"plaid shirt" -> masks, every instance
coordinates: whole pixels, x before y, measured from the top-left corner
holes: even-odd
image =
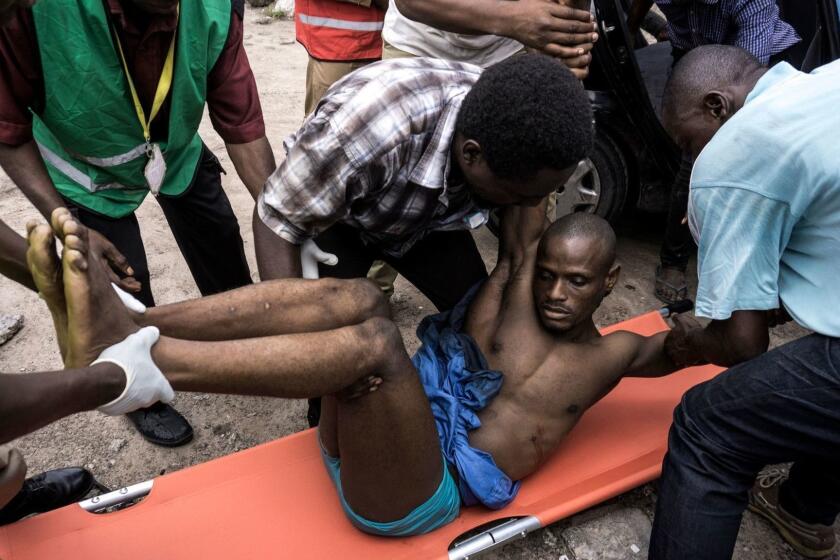
[[[263,222],[281,237],[296,245],[340,221],[359,230],[363,240],[398,258],[429,231],[477,228],[487,221],[487,212],[476,205],[465,184],[448,184],[451,146],[461,102],[481,74],[481,68],[467,64],[423,58],[389,60],[369,65],[345,77],[328,90],[314,113],[304,123],[301,129],[285,141],[286,159],[268,180],[258,203],[258,211]]]
[[[668,34],[673,47],[687,51],[704,44],[724,44],[737,46],[751,53],[764,64],[768,64],[771,56],[780,53],[800,41],[799,37],[791,26],[779,18],[779,10],[774,0],[655,0],[657,4],[668,19]]]

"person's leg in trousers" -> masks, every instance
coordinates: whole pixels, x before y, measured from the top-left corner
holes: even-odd
[[[788,479],[780,486],[780,505],[789,513],[808,524],[833,525],[840,508],[840,458],[836,458],[834,462],[807,460],[798,461],[791,466]]]
[[[648,558],[656,560],[721,560],[731,557],[750,488],[756,475],[764,465],[800,460],[819,461],[825,469],[837,464],[840,451],[840,369],[840,340],[812,334],[732,368],[714,379],[689,391],[675,411],[661,481]],[[808,510],[824,512],[825,519],[840,512],[840,486],[831,484],[809,494]]]
[[[385,260],[426,296],[441,311],[449,310],[459,302],[470,288],[480,281],[487,278],[486,268],[471,233],[467,231],[453,231],[451,232],[432,232],[415,244],[403,257],[398,259],[386,256]]]
[[[122,218],[109,218],[76,205],[70,201],[65,199],[65,204],[71,212],[83,225],[100,233],[113,244],[126,258],[134,271],[134,277],[141,285],[141,291],[131,294],[148,307],[153,307],[155,303],[150,286],[150,275],[145,250],[136,216],[134,213]]]
[[[189,189],[179,197],[159,197],[158,201],[164,213],[181,252],[185,259],[201,294],[207,296],[250,284],[251,279],[238,222],[221,184],[221,166],[210,150],[204,147],[194,180]]]
[[[375,258],[377,253],[369,248],[362,242],[358,230],[349,226],[339,223],[332,226],[315,238],[315,243],[321,250],[335,254],[338,258],[338,263],[334,266],[319,265],[319,277],[346,278],[365,278]],[[321,398],[313,398],[308,400],[307,420],[311,428],[319,425],[321,414]]]
[[[690,179],[693,163],[692,159],[687,154],[683,154],[681,164],[671,189],[668,215],[665,235],[660,252],[660,265],[657,269],[655,292],[656,297],[665,303],[672,303],[687,298],[687,290],[685,278],[685,273],[694,244],[688,225],[682,223],[687,213]]]

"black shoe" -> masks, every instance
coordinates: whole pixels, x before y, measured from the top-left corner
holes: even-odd
[[[143,437],[148,441],[154,444],[166,447],[175,447],[184,445],[193,439],[193,430],[187,420],[171,406],[161,403],[157,403],[149,407],[126,414]]]
[[[312,398],[307,400],[309,405],[307,413],[307,420],[310,427],[311,428],[317,427],[319,424],[321,413],[321,398],[320,397],[316,398]]]
[[[94,485],[95,479],[90,472],[82,468],[65,468],[45,472],[25,480],[22,488],[14,498],[0,510],[0,525],[8,524],[35,513],[44,513],[82,500],[90,491]]]

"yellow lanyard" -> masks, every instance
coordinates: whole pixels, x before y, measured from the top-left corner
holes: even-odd
[[[167,96],[171,87],[174,67],[174,53],[180,9],[180,3],[176,7],[176,26],[157,87],[149,119],[147,120],[127,65],[119,37],[115,28],[114,33],[115,40],[125,72],[137,115],[143,130],[145,140],[149,145],[151,137],[150,131],[151,123],[157,115]]]

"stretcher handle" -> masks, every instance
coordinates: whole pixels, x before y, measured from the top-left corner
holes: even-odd
[[[659,309],[659,313],[666,318],[676,314],[684,313],[694,310],[694,302],[690,299],[683,299],[665,306]]]
[[[145,496],[151,492],[154,480],[148,480],[143,482],[126,487],[79,502],[78,505],[85,510],[91,513],[96,513],[111,507],[122,505],[126,505],[132,501]]]
[[[450,545],[448,555],[449,560],[469,560],[478,555],[500,547],[509,542],[523,538],[532,531],[542,528],[542,524],[537,517],[533,516],[500,519],[491,526],[478,534],[464,540],[460,536]]]

